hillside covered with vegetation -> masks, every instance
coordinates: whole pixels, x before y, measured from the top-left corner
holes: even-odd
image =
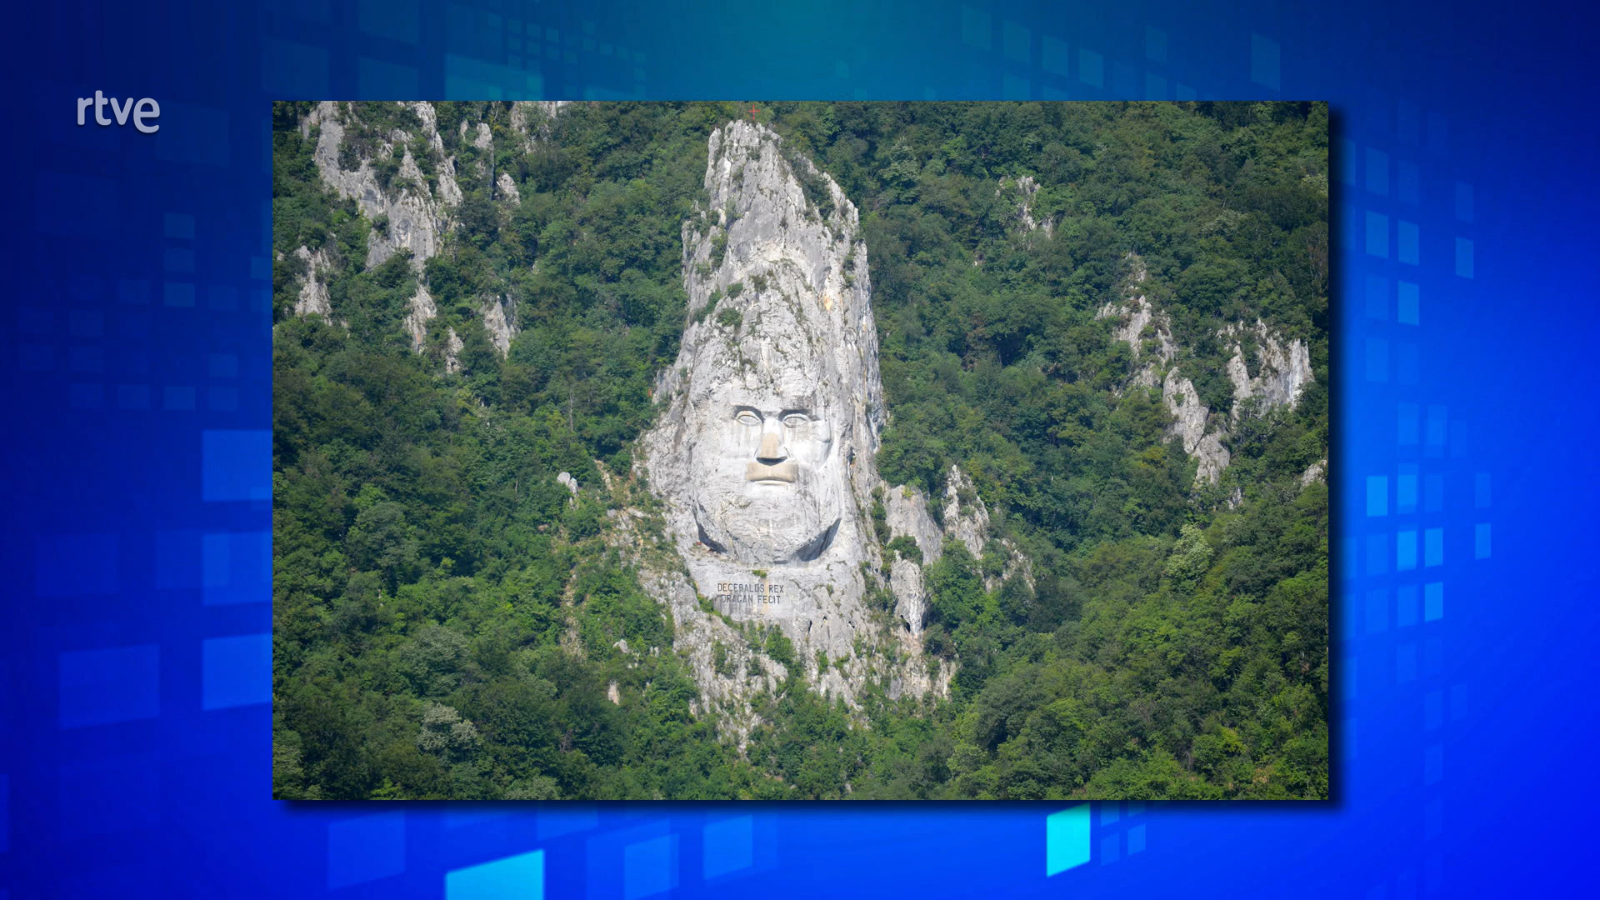
[[[890,421],[877,462],[885,478],[941,496],[952,463],[970,475],[1002,535],[1030,559],[1034,583],[998,579],[1000,558],[974,559],[957,541],[926,571],[932,609],[924,649],[956,664],[948,699],[893,699],[878,685],[855,711],[820,698],[799,676],[757,702],[764,723],[742,745],[696,713],[697,684],[673,648],[673,622],[607,541],[608,511],[644,501],[632,471],[634,439],[652,422],[654,375],[675,359],[685,319],[681,227],[703,195],[707,134],[750,104],[574,103],[525,134],[505,103],[433,103],[444,150],[412,140],[418,172],[433,185],[449,155],[461,189],[439,251],[418,268],[404,251],[368,269],[368,243],[393,224],[369,219],[318,177],[308,104],[278,103],[274,128],[274,795],[282,799],[839,798],[1324,798],[1328,796],[1328,491],[1323,479],[1329,447],[1327,106],[1289,103],[783,103],[758,106],[758,115],[838,182],[862,213]],[[1309,346],[1314,378],[1294,407],[1240,418],[1223,437],[1232,461],[1218,484],[1198,484],[1159,390],[1134,386],[1135,356],[1098,311],[1121,298],[1135,258],[1148,274],[1140,289],[1170,321],[1179,365],[1215,416],[1226,417],[1232,396],[1220,328],[1258,321]],[[369,159],[387,184],[404,176],[372,149],[384,135],[421,128],[414,111],[397,103],[348,105],[343,163]],[[308,268],[301,247],[332,261],[328,317],[294,313]],[[517,334],[502,357],[478,314],[486,298],[505,298]],[[420,283],[438,307],[419,353],[403,323]],[[585,487],[575,503],[556,477],[564,471]]]

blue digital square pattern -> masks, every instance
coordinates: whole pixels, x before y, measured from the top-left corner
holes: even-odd
[[[202,643],[202,709],[213,710],[271,702],[271,667],[272,643],[270,633],[208,639]]]
[[[544,900],[544,851],[536,851],[452,871],[446,874],[445,900]]]
[[[754,863],[754,833],[753,820],[749,815],[709,823],[704,827],[703,840],[703,877],[708,880],[746,869]]]
[[[338,888],[398,875],[405,871],[405,815],[397,812],[374,815],[332,823],[327,830],[327,884],[329,888]]]
[[[1046,875],[1051,876],[1088,863],[1091,858],[1091,804],[1083,803],[1049,815],[1046,820]]]

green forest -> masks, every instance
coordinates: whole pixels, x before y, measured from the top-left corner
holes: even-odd
[[[386,229],[321,182],[302,124],[312,103],[274,106],[273,793],[279,799],[1322,799],[1329,796],[1328,488],[1301,475],[1329,455],[1328,110],[1317,103],[757,103],[755,114],[836,180],[861,212],[890,421],[877,463],[885,479],[941,496],[952,463],[970,475],[1002,535],[1030,558],[1035,582],[983,586],[1004,562],[953,543],[926,572],[931,608],[924,650],[956,665],[949,699],[890,698],[882,685],[868,685],[856,710],[820,697],[798,676],[756,700],[762,723],[742,746],[693,713],[699,689],[673,648],[673,621],[606,541],[607,511],[649,501],[630,475],[634,442],[656,413],[649,393],[658,369],[673,363],[686,320],[681,225],[703,198],[708,134],[727,120],[751,115],[749,103],[589,103],[566,106],[531,142],[514,127],[510,103],[434,103],[444,152],[415,137],[409,148],[430,187],[451,155],[462,192],[439,252],[417,271],[404,251],[367,269],[367,244]],[[1181,369],[1213,412],[1230,408],[1219,327],[1258,320],[1309,345],[1314,377],[1295,408],[1242,418],[1223,440],[1233,460],[1218,484],[1198,486],[1159,391],[1130,387],[1136,360],[1096,311],[1119,299],[1135,255],[1149,274],[1140,290],[1170,319]],[[418,133],[417,113],[398,103],[342,104],[347,168],[368,159],[384,184],[405,176],[375,148],[396,129]],[[293,312],[307,269],[298,248],[325,253],[332,319]],[[487,297],[506,297],[519,331],[503,359],[477,313]],[[419,354],[402,322],[420,279],[438,306]],[[1031,216],[1051,229],[1018,227],[1018,181],[1032,177]],[[459,371],[446,371],[446,328],[460,335]],[[558,472],[586,486],[573,504]],[[624,658],[616,642],[661,652]],[[509,173],[518,199],[496,186],[495,174]]]

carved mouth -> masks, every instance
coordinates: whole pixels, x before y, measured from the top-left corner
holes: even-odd
[[[784,461],[775,465],[771,465],[755,462],[747,463],[746,480],[750,482],[765,483],[795,483],[797,474],[797,465],[792,461]]]

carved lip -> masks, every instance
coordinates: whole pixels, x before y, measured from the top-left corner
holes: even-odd
[[[757,462],[751,462],[747,464],[746,473],[746,480],[751,482],[768,483],[795,483],[797,474],[797,465],[792,461],[785,461],[774,465],[769,465]]]

